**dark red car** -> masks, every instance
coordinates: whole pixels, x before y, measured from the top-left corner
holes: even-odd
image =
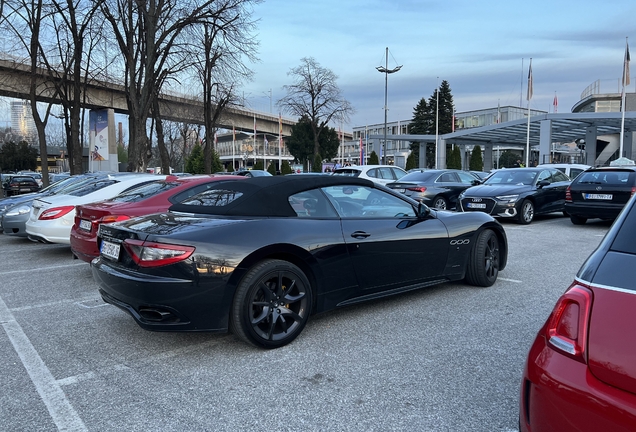
[[[70,235],[70,243],[73,254],[77,257],[87,262],[98,256],[100,252],[97,245],[96,238],[99,225],[103,223],[111,223],[128,219],[133,217],[166,211],[171,206],[208,189],[219,181],[236,180],[237,176],[225,175],[205,175],[184,177],[170,176],[165,179],[146,184],[123,193],[114,198],[100,202],[77,206],[75,219]]]
[[[636,202],[633,196],[614,223],[599,246],[584,263],[571,285],[558,301],[547,321],[539,332],[529,352],[521,386],[520,405],[520,432],[560,431],[584,431],[636,431]]]

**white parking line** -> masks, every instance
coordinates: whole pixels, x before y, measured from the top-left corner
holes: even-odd
[[[78,263],[66,265],[60,265],[48,267],[41,267],[36,270],[39,272],[45,270],[55,270],[65,268],[80,266],[88,266],[88,264],[82,261],[81,263]],[[0,276],[5,275],[21,273],[30,273],[34,271],[34,269],[27,269],[23,270],[19,270],[9,271],[0,272]]]
[[[77,303],[79,306],[87,308],[89,306],[81,305],[78,303],[87,302],[94,302],[101,301],[101,297],[89,297],[91,298],[80,299],[82,300],[74,299],[69,299],[52,302],[49,302],[32,305],[17,307],[9,309],[12,312],[17,312],[41,308],[66,304],[71,303]],[[108,305],[105,302],[104,305]]]
[[[498,277],[498,281],[499,280],[510,282],[517,283],[522,283],[522,281],[518,280],[510,279],[506,278]]]
[[[58,429],[65,431],[86,431],[87,429],[85,425],[66,397],[60,386],[56,382],[50,371],[39,355],[22,329],[0,296],[0,322],[41,398]]]

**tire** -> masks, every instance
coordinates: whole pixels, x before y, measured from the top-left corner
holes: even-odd
[[[473,246],[468,261],[465,279],[468,284],[476,286],[488,287],[494,284],[497,279],[499,270],[500,254],[499,240],[496,234],[492,230],[488,229],[481,232]]]
[[[573,225],[583,225],[586,223],[587,219],[588,218],[585,218],[573,215],[570,215],[570,219]]]
[[[255,346],[269,349],[283,346],[294,340],[304,328],[312,308],[312,292],[310,284],[302,270],[293,264],[282,260],[265,260],[255,265],[248,271],[239,284],[234,298],[230,321],[230,330],[239,338]]]
[[[442,196],[438,196],[434,198],[433,203],[433,207],[439,209],[445,210],[448,209],[448,201]]]
[[[518,223],[525,225],[529,224],[533,221],[534,217],[534,205],[532,201],[525,199],[522,203],[520,207],[520,211],[518,217]]]

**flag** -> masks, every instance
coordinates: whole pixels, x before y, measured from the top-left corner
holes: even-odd
[[[283,130],[282,121],[282,117],[280,113],[279,116],[279,136],[282,136]]]
[[[501,123],[501,116],[500,101],[498,100],[497,116],[496,121],[497,124]]]
[[[267,152],[269,153],[268,142],[266,135],[264,133],[264,145]]]
[[[623,80],[623,86],[628,86],[630,83],[630,67],[629,65],[630,61],[630,57],[629,50],[627,42],[626,43],[626,48],[624,61]]]
[[[530,63],[528,77],[527,99],[529,102],[532,98],[533,94],[533,81],[532,68],[532,64],[531,66],[532,59],[530,59]]]
[[[554,101],[553,99],[554,114],[555,113],[557,113],[558,103],[558,101],[557,96],[555,91]]]

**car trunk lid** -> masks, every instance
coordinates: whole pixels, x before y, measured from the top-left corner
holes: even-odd
[[[581,174],[577,180],[571,187],[571,198],[573,203],[600,204],[606,204],[608,203],[625,205],[634,192],[635,179],[636,173],[631,170],[620,170],[612,171],[606,170],[604,171],[588,171]]]

